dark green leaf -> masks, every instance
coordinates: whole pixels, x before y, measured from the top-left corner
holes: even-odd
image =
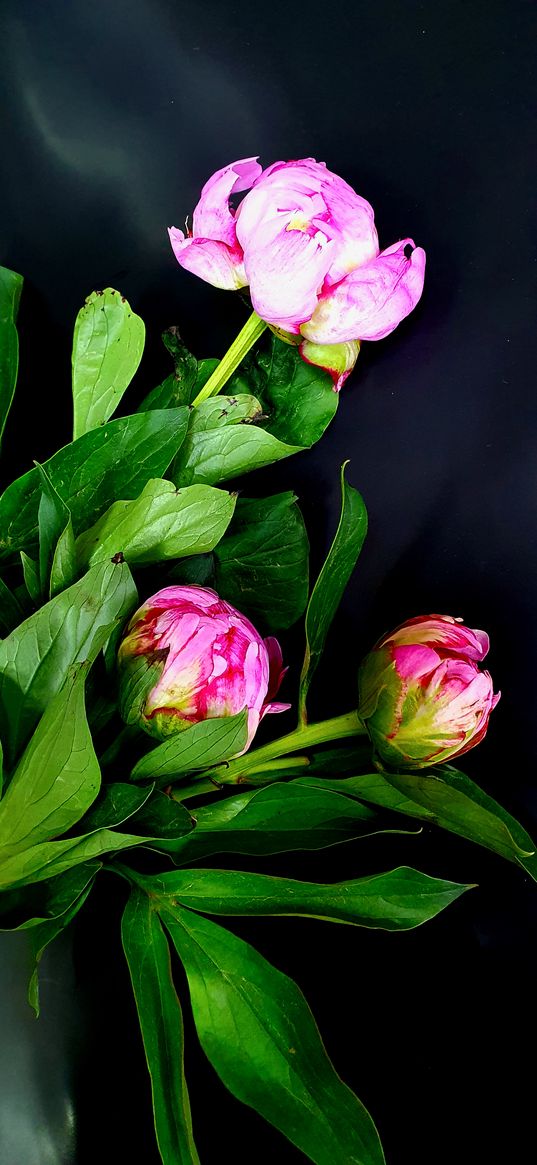
[[[158,849],[160,840],[172,842],[182,838],[192,830],[194,821],[183,804],[175,801],[159,790],[155,790],[136,814],[130,818],[129,827],[131,831],[145,838],[151,838],[151,847]]]
[[[188,350],[182,342],[177,328],[172,327],[165,332],[162,337],[164,343],[174,361],[174,372],[146,396],[137,411],[175,407],[183,405],[190,405],[199,390],[197,382],[200,370],[196,359]],[[201,361],[201,365],[214,362]]]
[[[16,596],[10,589],[6,583],[0,577],[0,631],[7,634],[23,619],[24,615],[22,608]]]
[[[34,604],[39,604],[41,597],[41,590],[39,568],[39,564],[31,557],[21,550],[20,555],[21,563],[23,571],[24,584],[29,597]]]
[[[161,913],[187,974],[195,1023],[202,1047],[224,1084],[237,1098],[254,1108],[318,1165],[382,1165],[384,1159],[376,1128],[362,1103],[339,1078],[327,1056],[310,1009],[296,983],[270,965],[251,946],[213,922],[176,906]]]
[[[330,885],[309,883],[257,874],[223,870],[202,870],[198,869],[175,871],[144,879],[144,890],[173,906],[174,902],[203,913],[231,916],[299,915],[369,927],[396,931],[413,928],[434,917],[471,887],[430,877],[409,867],[401,867],[388,872]]]
[[[161,410],[120,418],[86,434],[57,452],[44,466],[55,489],[70,509],[75,535],[92,523],[116,498],[136,498],[150,478],[163,475],[184,440],[188,422],[188,409]],[[30,548],[37,542],[40,487],[38,470],[34,468],[9,486],[0,499],[0,557],[8,557],[21,548]]]
[[[27,619],[0,644],[0,734],[7,748],[10,764],[25,743],[51,698],[60,690],[72,664],[94,658],[114,623],[128,615],[136,602],[136,591],[127,565],[106,562],[94,567],[79,581],[57,596]]]
[[[288,628],[301,616],[307,603],[308,587],[309,550],[306,529],[294,494],[289,492],[262,499],[238,499],[234,516],[227,532],[212,554],[193,558],[178,564],[173,573],[174,580],[212,586],[222,597],[242,611],[258,625],[272,631]]]
[[[146,786],[142,788],[125,783],[117,782],[112,782],[103,786],[100,794],[89,810],[79,822],[79,830],[82,834],[102,828],[113,828],[134,817],[151,796],[152,791],[151,787]]]
[[[2,861],[0,865],[0,891],[9,890],[31,883],[54,877],[85,862],[98,859],[104,854],[116,852],[152,842],[153,838],[143,838],[137,834],[126,834],[107,829],[98,829],[90,834],[54,841],[39,843]]]
[[[335,414],[338,406],[338,394],[334,392],[331,376],[318,367],[305,363],[295,346],[284,343],[271,335],[269,348],[249,356],[228,384],[233,393],[252,393],[258,400],[267,419],[263,426],[280,441],[296,446],[309,447],[319,440]]]
[[[521,866],[537,881],[537,860],[535,843],[518,822],[500,805],[485,793],[463,773],[446,764],[425,774],[421,773],[398,774],[385,772],[386,781],[405,798],[416,803],[419,808],[416,816],[423,815],[423,809],[443,828],[479,844]],[[411,810],[404,808],[405,813]]]
[[[65,912],[44,922],[30,930],[28,936],[30,946],[35,965],[28,986],[28,1001],[38,1017],[40,1012],[39,999],[39,985],[38,978],[39,964],[45,949],[69,924],[84,904],[92,888],[95,875],[99,868],[99,864],[88,863],[87,866],[78,868],[84,871],[85,886]],[[79,872],[72,870],[67,876],[72,877]]]
[[[177,864],[184,865],[215,853],[241,853],[257,856],[291,851],[316,850],[382,831],[378,816],[364,805],[331,791],[303,788],[294,783],[290,784],[276,783],[264,788],[251,790],[193,810],[196,828],[190,837],[168,847]]]
[[[232,397],[219,395],[208,399],[192,410],[187,437],[175,461],[171,475],[176,484],[182,486],[197,483],[216,484],[257,468],[269,465],[298,451],[301,447],[284,443],[254,422],[261,419],[262,407],[254,397],[242,394]]]
[[[317,777],[309,769],[307,775],[297,779],[296,783],[310,787],[332,790],[381,807],[386,810],[405,814],[422,820],[436,822],[435,814],[417,804],[389,783],[384,775],[379,772],[361,774],[357,776],[337,778],[326,776]]]
[[[242,751],[246,743],[248,727],[248,716],[246,709],[236,715],[202,721],[169,738],[143,757],[136,765],[131,774],[133,780],[155,780],[161,783],[166,783],[180,775],[196,769],[204,769],[220,763]]]
[[[104,424],[116,409],[140,362],[145,342],[145,327],[141,318],[134,313],[125,298],[116,290],[109,288],[91,294],[78,314],[74,332],[72,358],[72,375],[74,418],[74,439]]]
[[[19,348],[16,321],[23,282],[22,276],[4,267],[0,267],[0,443],[15,392],[18,370],[18,356]]]
[[[322,654],[327,634],[361,550],[367,530],[367,512],[361,495],[344,480],[345,464],[341,472],[341,490],[342,494],[341,513],[337,532],[314,588],[308,605],[306,617],[306,649],[300,684],[299,706],[300,718],[304,721],[307,696],[312,678]]]
[[[151,1082],[155,1127],[158,1146],[164,1165],[197,1165],[199,1158],[194,1145],[188,1094],[184,1073],[184,1040],[181,1007],[173,984],[168,943],[158,917],[144,892],[134,889],[125,909],[122,922],[122,940],[131,978]]]
[[[88,862],[48,881],[3,895],[0,902],[2,912],[0,930],[27,930],[59,918],[66,914],[95,876],[101,867],[101,862]]]
[[[86,719],[84,697],[85,668],[79,665],[60,690],[47,705],[0,804],[0,861],[27,847],[60,835],[75,825],[96,798],[100,784],[100,771]]]
[[[206,486],[193,486],[178,490],[171,482],[160,479],[151,479],[137,499],[130,501],[116,501],[94,525],[77,539],[76,549],[79,566],[86,567],[121,552],[129,565],[142,565],[212,550],[228,527],[235,507],[235,496],[225,491]]]
[[[76,567],[75,544],[70,511],[57,492],[43,467],[37,464],[41,485],[41,496],[38,512],[39,542],[39,577],[41,596],[53,597],[75,580],[77,571]]]

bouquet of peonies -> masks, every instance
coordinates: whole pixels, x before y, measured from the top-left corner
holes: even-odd
[[[151,1080],[156,1136],[164,1165],[198,1161],[183,1067],[183,1017],[170,952],[184,965],[196,1029],[207,1057],[230,1092],[260,1113],[317,1165],[381,1165],[384,1159],[376,1127],[362,1103],[336,1075],[305,999],[296,984],[221,923],[226,917],[294,915],[396,931],[412,928],[435,916],[469,888],[404,866],[346,882],[317,884],[234,869],[233,854],[256,856],[325,848],[403,827],[404,818],[442,828],[486,847],[537,878],[535,846],[520,824],[450,762],[481,741],[499,696],[482,664],[489,647],[487,635],[448,615],[413,616],[375,645],[358,670],[356,696],[336,718],[310,723],[308,693],[334,616],[367,534],[365,502],[341,472],[341,518],[324,566],[309,588],[307,532],[293,493],[251,499],[224,484],[316,443],[336,413],[339,390],[355,364],[362,341],[383,339],[413,309],[423,290],[425,255],[407,238],[380,252],[372,207],[341,179],[313,159],[261,167],[254,158],[227,165],[206,183],[187,233],[171,228],[171,243],[179,264],[222,289],[247,289],[254,310],[223,360],[195,359],[172,328],[163,337],[172,361],[170,374],[133,411],[111,420],[136,372],[144,349],[144,324],[117,290],[93,291],[76,319],[73,343],[73,441],[8,485],[0,500],[0,738],[4,755],[0,809],[0,898],[4,930],[27,930],[35,965],[29,986],[29,1001],[38,1012],[38,968],[43,952],[81,910],[103,869],[125,882],[126,900],[121,929]],[[18,352],[16,321],[22,278],[0,268],[0,434],[5,425],[16,385]],[[305,651],[301,676],[286,674],[279,638],[305,615]],[[256,744],[262,719],[295,706],[296,729]],[[203,868],[203,860],[216,854],[222,868]]]

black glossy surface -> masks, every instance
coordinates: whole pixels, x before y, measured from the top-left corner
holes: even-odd
[[[503,694],[488,740],[463,767],[537,831],[535,707],[536,423],[534,56],[536,17],[532,2],[349,2],[320,5],[221,3],[2,0],[0,89],[4,120],[0,198],[0,261],[25,273],[27,286],[20,318],[23,350],[21,388],[8,433],[8,468],[21,470],[21,456],[43,458],[69,436],[69,352],[72,321],[85,295],[95,286],[117,285],[148,323],[150,341],[138,392],[154,384],[167,367],[158,331],[175,322],[197,354],[221,354],[244,319],[241,303],[180,271],[167,244],[166,225],[182,223],[210,172],[233,159],[258,152],[263,162],[309,154],[324,160],[374,203],[382,246],[408,233],[429,252],[426,290],[420,308],[384,343],[365,345],[354,376],[343,392],[339,414],[318,448],[249,479],[255,493],[293,487],[301,496],[318,564],[336,520],[338,466],[345,457],[369,507],[372,533],[338,617],[316,691],[316,713],[328,715],[353,702],[356,660],[383,629],[419,612],[446,611],[488,630],[494,643],[489,665]],[[381,1128],[389,1165],[464,1165],[531,1160],[534,1128],[530,1065],[535,1036],[536,889],[517,869],[443,834],[360,843],[321,856],[267,861],[257,868],[330,880],[406,861],[429,872],[481,885],[436,922],[406,936],[384,936],[300,921],[240,923],[236,929],[298,980],[309,998],[338,1069],[368,1105]],[[20,1018],[20,991],[8,974],[2,989],[8,1035],[2,1046],[3,1096],[22,1137],[1,1165],[34,1165],[24,1146],[47,1133],[52,1148],[35,1156],[35,1165],[155,1163],[145,1071],[118,942],[121,891],[107,878],[75,931],[75,1008],[54,1006],[37,1032]],[[201,1160],[251,1162],[264,1151],[284,1163],[304,1158],[224,1093],[195,1049],[189,1028],[188,1071]],[[74,1156],[63,1138],[61,1089],[69,1078],[78,1146]],[[31,1077],[12,1053],[13,1039],[36,1068]],[[62,977],[71,975],[67,947]]]

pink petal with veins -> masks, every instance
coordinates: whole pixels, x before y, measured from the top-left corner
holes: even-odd
[[[386,336],[412,311],[419,299],[423,289],[425,267],[425,253],[422,248],[415,248],[412,239],[406,239],[384,251],[376,258],[355,269],[337,284],[324,290],[312,318],[301,327],[302,335],[317,343],[336,343],[352,339],[377,340]]]

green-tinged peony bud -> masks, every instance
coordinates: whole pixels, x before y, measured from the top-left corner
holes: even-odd
[[[263,716],[268,713],[283,711],[289,706],[273,701],[284,674],[280,646],[274,638],[262,639],[248,619],[210,589],[194,586],[169,586],[148,599],[132,618],[119,648],[120,712],[127,724],[137,724],[152,736],[163,739],[203,720],[232,715],[248,708],[248,747]]]
[[[394,769],[417,769],[444,762],[471,749],[483,739],[487,729],[490,714],[500,697],[494,694],[490,673],[479,670],[478,664],[488,654],[489,638],[483,631],[470,629],[452,617],[433,615],[411,619],[382,639],[365,659],[359,671],[359,716],[363,720],[380,759]]]

